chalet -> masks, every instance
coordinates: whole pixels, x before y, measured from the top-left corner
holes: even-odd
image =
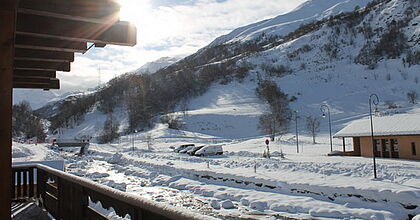
[[[373,117],[373,145],[372,143],[370,119],[363,119],[354,121],[334,135],[335,138],[343,138],[343,144],[345,138],[353,138],[353,151],[347,152],[343,152],[342,155],[353,156],[359,156],[372,157],[374,151],[376,157],[391,158],[399,158],[420,160],[420,115],[410,114],[397,114],[397,115],[377,117]]]

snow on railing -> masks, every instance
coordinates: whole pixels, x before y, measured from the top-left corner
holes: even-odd
[[[203,216],[180,208],[165,205],[111,188],[80,177],[75,176],[40,164],[32,165],[19,165],[13,167],[13,181],[11,189],[13,199],[32,198],[38,199],[41,206],[47,210],[55,219],[108,219],[101,212],[89,206],[89,200],[95,203],[100,202],[105,209],[113,208],[116,214],[123,217],[129,215],[131,219],[209,219],[210,217]],[[34,176],[35,172],[37,175],[37,180],[35,184]]]

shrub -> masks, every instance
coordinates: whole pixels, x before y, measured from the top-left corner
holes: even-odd
[[[107,120],[105,121],[103,130],[101,134],[98,138],[98,143],[102,144],[105,143],[109,143],[113,141],[119,137],[119,132],[118,134],[119,127],[119,123],[111,116],[113,115],[108,115]]]
[[[168,126],[171,130],[172,129],[178,130],[183,128],[184,126],[184,125],[180,119],[180,117],[178,117],[172,114],[170,114],[161,117],[161,123],[166,124],[168,124]]]
[[[414,104],[416,103],[418,96],[417,92],[412,90],[413,91],[411,91],[407,93],[407,97],[409,101],[409,103]]]

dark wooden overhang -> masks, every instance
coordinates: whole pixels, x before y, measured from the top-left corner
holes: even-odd
[[[11,193],[12,179],[11,175],[12,119],[12,92],[14,88],[59,89],[60,83],[56,76],[57,71],[70,72],[70,63],[74,61],[74,53],[85,53],[91,46],[104,47],[108,44],[127,46],[134,46],[136,42],[136,27],[128,22],[120,21],[119,16],[120,7],[116,0],[0,0],[0,141],[0,219],[11,219]]]
[[[131,23],[119,20],[120,5],[114,0],[20,0],[17,5],[16,26],[14,48],[15,46],[13,81],[13,88],[60,89],[59,79],[56,78],[56,71],[70,72],[70,63],[74,61],[74,53],[84,53],[88,50],[88,46],[103,47],[108,44],[127,46],[132,46],[136,44],[136,27]]]

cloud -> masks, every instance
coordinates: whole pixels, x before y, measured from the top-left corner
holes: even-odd
[[[122,13],[122,20],[128,19],[137,25],[138,44],[134,47],[126,47],[108,46],[103,49],[94,48],[85,55],[77,56],[70,73],[59,74],[64,89],[79,85],[85,87],[96,86],[98,81],[98,69],[101,68],[101,81],[105,82],[117,75],[134,70],[146,63],[165,56],[173,56],[181,54],[191,54],[221,35],[226,34],[236,28],[279,15],[291,10],[306,0],[199,0],[195,1],[189,0],[120,0],[123,4]]]

